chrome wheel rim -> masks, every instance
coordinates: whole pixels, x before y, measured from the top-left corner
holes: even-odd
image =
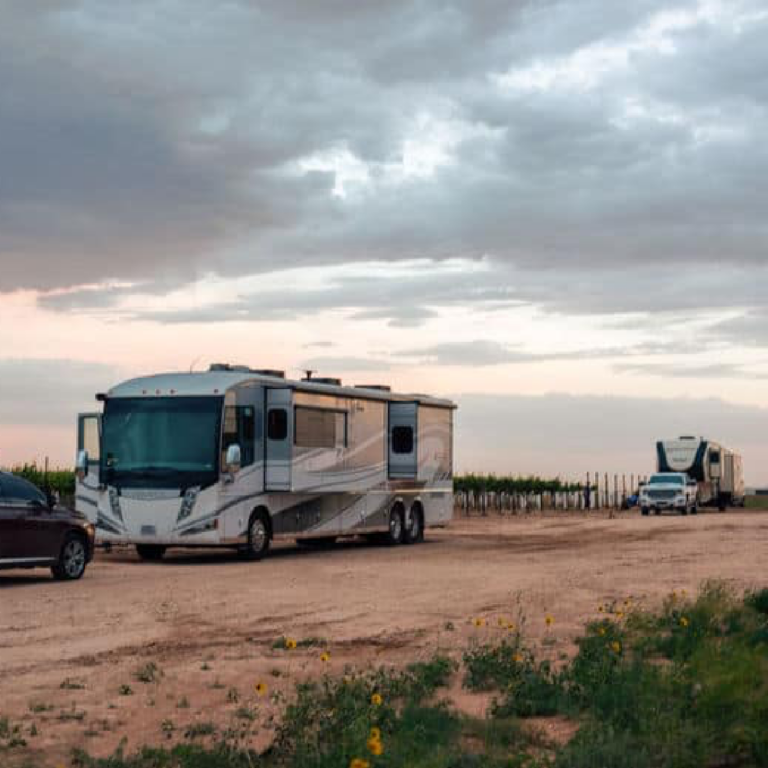
[[[402,533],[402,525],[400,516],[398,512],[392,512],[390,520],[390,532],[393,539],[398,540]]]
[[[79,576],[85,568],[85,551],[82,543],[77,540],[72,540],[65,545],[64,551],[62,557],[62,563],[63,569],[67,576],[74,578]]]
[[[410,538],[415,539],[420,533],[420,519],[418,513],[413,513],[410,515],[409,526],[409,534]]]
[[[262,520],[259,519],[254,521],[251,527],[251,531],[250,542],[252,551],[259,552],[264,548],[267,537],[267,533],[266,528]]]

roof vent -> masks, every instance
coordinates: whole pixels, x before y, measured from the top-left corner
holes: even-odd
[[[355,385],[355,388],[364,389],[374,390],[386,392],[391,392],[391,386],[387,385],[377,384],[365,384],[361,385]]]
[[[275,378],[285,378],[285,371],[281,370],[273,369],[251,369],[250,373],[251,372],[260,375],[267,376]]]
[[[342,382],[340,378],[330,377],[313,377],[309,378],[304,378],[303,381],[307,381],[312,383],[336,386],[341,386]]]

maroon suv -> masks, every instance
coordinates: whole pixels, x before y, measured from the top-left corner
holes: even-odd
[[[56,504],[30,482],[6,472],[0,471],[0,568],[23,568],[49,566],[55,578],[65,580],[80,579],[93,555],[94,527],[80,513],[69,510]]]

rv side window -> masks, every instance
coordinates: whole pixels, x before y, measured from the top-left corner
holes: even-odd
[[[337,448],[346,446],[346,412],[297,406],[294,411],[294,442],[297,447],[314,448]]]
[[[226,406],[224,410],[224,419],[222,443],[222,467],[227,449],[231,444],[238,444],[241,450],[241,466],[248,466],[254,463],[255,409],[251,406]]]
[[[268,411],[267,426],[267,436],[269,440],[281,441],[286,439],[288,430],[288,426],[287,411],[282,408],[273,408]]]
[[[396,454],[409,454],[413,452],[414,442],[413,428],[408,426],[395,426],[392,430],[392,451]]]

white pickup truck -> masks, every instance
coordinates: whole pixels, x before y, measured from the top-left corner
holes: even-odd
[[[639,504],[643,515],[648,515],[652,509],[655,514],[661,514],[662,510],[673,510],[685,515],[689,513],[694,514],[698,513],[697,483],[686,474],[681,472],[666,472],[653,474],[648,481],[640,487]]]

